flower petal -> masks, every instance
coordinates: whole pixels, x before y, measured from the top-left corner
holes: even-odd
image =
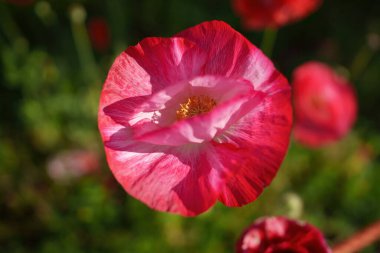
[[[289,136],[291,129],[292,115],[292,111],[290,103],[290,90],[275,94],[277,95],[266,97],[259,107],[236,123],[232,129],[219,138],[222,142],[231,144],[230,146],[220,145],[215,146],[216,152],[225,171],[231,171],[223,174],[230,174],[234,176],[224,178],[224,183],[220,189],[220,195],[219,200],[228,206],[241,206],[251,202],[262,192],[263,188],[270,184],[281,164],[289,144]]]
[[[219,103],[224,102],[240,94],[245,94],[249,93],[254,90],[251,82],[247,80],[243,79],[233,79],[224,77],[222,76],[206,75],[204,76],[200,76],[193,79],[189,82],[191,88],[190,93],[192,96],[205,95],[211,97]]]
[[[256,90],[270,92],[279,88],[286,88],[288,83],[277,83],[283,85],[280,87],[277,86],[273,87],[273,81],[280,75],[275,69],[271,61],[256,47],[252,44],[243,36],[224,22],[220,21],[209,21],[188,29],[176,35],[184,38],[195,43],[208,54],[207,61],[204,67],[204,73],[210,75],[219,75],[235,79],[242,78],[250,81]]]
[[[125,146],[122,151],[106,148],[108,161],[113,172],[116,178],[126,191],[136,198],[142,201],[152,208],[158,210],[176,213],[187,216],[192,216],[200,214],[210,208],[215,202],[217,198],[217,194],[209,183],[208,176],[210,168],[208,161],[196,152],[187,151],[181,153],[177,150],[170,147],[160,146],[141,143],[128,149]]]
[[[120,100],[105,107],[103,110],[105,114],[110,117],[117,123],[126,126],[130,126],[142,120],[153,121],[154,113],[157,111],[162,110],[168,107],[178,106],[179,101],[183,96],[180,95],[184,93],[187,96],[189,93],[189,86],[183,82],[178,84],[169,86],[157,92],[150,96],[144,96],[132,97]]]
[[[206,54],[194,43],[183,38],[177,38],[148,38],[141,41],[137,46],[128,48],[125,52],[137,62],[150,76],[150,82],[153,87],[154,92],[166,86],[176,84],[185,80],[188,80],[195,76],[199,75],[206,59]]]
[[[140,108],[143,103],[147,100],[149,96],[138,96],[136,97],[132,97],[120,100],[105,107],[103,109],[104,114],[110,117],[114,122],[119,124],[125,126],[131,125],[131,121],[137,121],[147,117],[147,115],[141,115],[142,110],[137,110],[137,108]]]

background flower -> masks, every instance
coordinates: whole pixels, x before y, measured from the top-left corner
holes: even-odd
[[[99,160],[97,153],[91,151],[85,150],[67,150],[69,151],[64,151],[57,154],[48,161],[47,168],[47,172],[50,177],[54,180],[61,182],[67,182],[73,179],[78,178],[84,175],[92,173],[100,169]]]
[[[109,28],[107,23],[105,19],[101,17],[96,17],[89,20],[88,27],[89,35],[93,46],[97,51],[102,52],[106,51],[109,47],[111,38]]]
[[[236,245],[236,253],[271,253],[284,252],[307,253],[327,253],[331,251],[326,243],[322,233],[318,229],[311,225],[306,223],[282,217],[269,217],[265,218],[262,218],[258,220],[245,230]]]
[[[322,2],[322,0],[232,0],[236,12],[242,19],[243,24],[247,28],[254,29],[275,28],[283,26],[289,23],[297,21],[307,16],[318,8]]]
[[[129,193],[154,209],[189,215],[196,215],[207,210],[218,200],[228,206],[240,206],[254,201],[274,177],[284,157],[288,146],[291,123],[290,88],[285,78],[274,68],[272,63],[255,47],[241,35],[223,22],[214,21],[204,23],[186,30],[171,38],[149,38],[142,41],[136,46],[129,48],[117,58],[109,73],[102,92],[99,113],[99,126],[105,145],[109,164],[117,179]]]
[[[345,78],[335,73],[331,68],[324,64],[317,62],[309,62],[302,65],[295,70],[293,76],[294,102],[295,117],[294,136],[299,142],[312,147],[316,147],[336,141],[346,135],[350,129],[356,118],[357,106],[356,96],[352,87]]]

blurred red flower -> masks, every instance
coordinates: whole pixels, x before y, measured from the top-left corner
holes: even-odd
[[[356,118],[357,108],[356,96],[352,87],[345,78],[336,74],[329,66],[318,62],[309,62],[299,67],[294,71],[293,76],[294,105],[295,115],[294,138],[303,144],[312,147],[316,147],[336,141],[346,135],[352,126]]]
[[[297,21],[307,16],[318,8],[322,2],[322,0],[233,0],[233,5],[236,12],[242,19],[243,24],[246,28],[258,30],[268,28],[275,28],[283,26],[289,23]]]
[[[236,244],[236,253],[283,253],[287,252],[298,253],[329,253],[331,251],[326,243],[322,233],[316,228],[309,224],[302,222],[288,219],[284,217],[268,217],[259,219],[248,228],[244,232]]]
[[[110,70],[102,91],[99,110],[99,128],[104,142],[109,165],[117,179],[130,194],[155,209],[177,213],[188,216],[197,215],[207,210],[218,200],[229,206],[240,206],[251,202],[257,198],[274,177],[285,155],[288,145],[292,119],[290,95],[290,87],[287,81],[274,67],[270,60],[258,49],[226,23],[219,21],[206,22],[186,30],[170,38],[147,38],[135,46],[130,47],[117,58]]]
[[[98,18],[91,18],[88,24],[88,29],[91,42],[93,46],[97,51],[102,52],[106,51],[109,48],[111,39],[109,28],[107,23],[105,19],[100,17],[96,17]]]

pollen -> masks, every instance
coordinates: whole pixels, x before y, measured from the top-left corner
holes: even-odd
[[[216,106],[216,101],[213,99],[207,96],[202,95],[200,96],[193,96],[189,98],[183,103],[181,103],[179,108],[176,112],[177,120],[189,118],[203,113],[209,112],[212,108]]]

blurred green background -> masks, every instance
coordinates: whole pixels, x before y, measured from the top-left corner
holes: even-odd
[[[108,70],[115,57],[127,47],[148,36],[170,36],[186,28],[206,20],[219,19],[228,22],[259,47],[263,33],[243,30],[239,19],[233,12],[230,1],[210,0],[97,0],[27,1],[23,4],[15,4],[2,0],[0,4],[0,252],[78,253],[83,252],[202,252],[215,253],[234,252],[234,245],[242,230],[258,217],[272,215],[284,215],[309,221],[324,232],[331,246],[380,218],[380,109],[380,56],[378,52],[380,45],[380,1],[329,0],[315,13],[302,21],[280,29],[272,58],[279,69],[290,79],[293,68],[306,61],[319,60],[326,62],[351,79],[357,91],[359,103],[359,116],[353,131],[341,141],[324,149],[310,150],[292,142],[289,152],[277,177],[256,202],[241,208],[231,209],[219,204],[206,213],[196,218],[187,218],[153,211],[126,194],[114,179],[106,164],[103,148],[97,128],[97,111],[99,95]],[[380,243],[368,247],[362,252],[380,252]]]

